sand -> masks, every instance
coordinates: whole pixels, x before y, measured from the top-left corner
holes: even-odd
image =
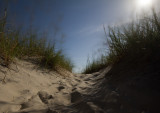
[[[82,102],[83,98],[85,98],[81,95],[92,95],[96,93],[95,86],[98,87],[98,86],[102,81],[105,71],[93,74],[73,74],[69,72],[64,70],[60,70],[60,75],[58,72],[52,71],[38,67],[37,65],[31,62],[22,60],[17,60],[16,58],[16,63],[11,64],[11,65],[9,69],[8,68],[0,67],[0,113],[45,113],[76,112],[76,107],[74,106],[78,103]],[[89,103],[84,103],[82,107],[85,105],[87,108],[87,106],[93,110],[96,109],[100,109],[91,102]],[[101,82],[97,82],[100,80]]]
[[[11,65],[9,69],[8,68],[0,67],[0,113],[159,113],[160,99],[160,70],[158,62],[154,63],[150,61],[144,63],[139,61],[138,64],[126,62],[126,60],[119,62],[118,64],[111,67],[109,66],[103,69],[98,72],[90,74],[74,74],[67,71],[63,69],[60,69],[56,72],[41,68],[32,62],[28,61],[20,60],[16,60],[16,62]]]

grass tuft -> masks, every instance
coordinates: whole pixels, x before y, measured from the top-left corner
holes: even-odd
[[[89,57],[87,63],[87,64],[84,70],[83,69],[83,73],[87,74],[99,71],[101,69],[102,69],[107,66],[106,63],[107,65],[107,61],[106,56],[102,55],[98,58],[97,59],[93,59],[91,62],[89,59]]]
[[[57,51],[55,49],[55,45],[51,46],[47,42],[47,37],[39,38],[38,34],[37,33],[32,31],[23,33],[18,30],[12,28],[9,31],[6,25],[6,18],[2,18],[1,20],[0,18],[0,65],[2,65],[8,67],[11,62],[13,62],[14,58],[20,58],[22,59],[27,57],[28,58],[33,58],[33,57],[37,59],[39,65],[47,68],[55,70],[57,66],[63,68],[68,69],[66,70],[72,71],[73,65],[73,64],[69,58],[66,58],[61,50]]]
[[[143,17],[143,18],[136,21],[120,27],[115,27],[113,28],[109,27],[109,35],[107,38],[107,42],[109,51],[107,56],[106,57],[106,62],[101,62],[101,59],[96,60],[98,61],[93,60],[92,62],[87,64],[86,68],[84,71],[84,73],[88,73],[89,72],[91,73],[99,70],[102,63],[102,68],[106,67],[108,65],[113,65],[119,62],[122,58],[126,58],[126,57],[133,61],[137,59],[144,58],[150,58],[148,59],[154,58],[158,59],[160,56],[160,51],[159,53],[160,47],[160,14],[156,13],[153,9],[152,15]]]

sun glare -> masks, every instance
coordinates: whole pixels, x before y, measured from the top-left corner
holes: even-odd
[[[152,0],[137,0],[139,7],[141,7],[142,8],[151,6],[152,2]]]

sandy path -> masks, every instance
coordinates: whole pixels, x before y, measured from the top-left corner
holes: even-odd
[[[100,72],[99,72],[92,74],[72,74],[70,73],[69,77],[62,76],[55,72],[49,72],[46,70],[38,68],[37,66],[32,63],[18,60],[18,63],[12,65],[10,70],[7,69],[3,67],[0,67],[1,71],[0,72],[0,81],[1,79],[0,86],[0,113],[59,113],[63,112],[65,113],[74,112],[78,112],[76,105],[80,108],[85,106],[85,108],[91,111],[85,111],[87,112],[99,110],[100,112],[100,108],[99,108],[91,102],[88,102],[87,97],[88,94],[90,97],[95,94],[99,86],[103,81],[102,77],[103,78],[107,70]],[[5,83],[2,81],[5,75],[6,75]],[[82,106],[79,106],[79,103],[83,103]]]

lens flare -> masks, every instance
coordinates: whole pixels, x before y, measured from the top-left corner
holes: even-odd
[[[148,7],[152,5],[152,0],[139,0],[137,1],[139,6],[140,7]]]

